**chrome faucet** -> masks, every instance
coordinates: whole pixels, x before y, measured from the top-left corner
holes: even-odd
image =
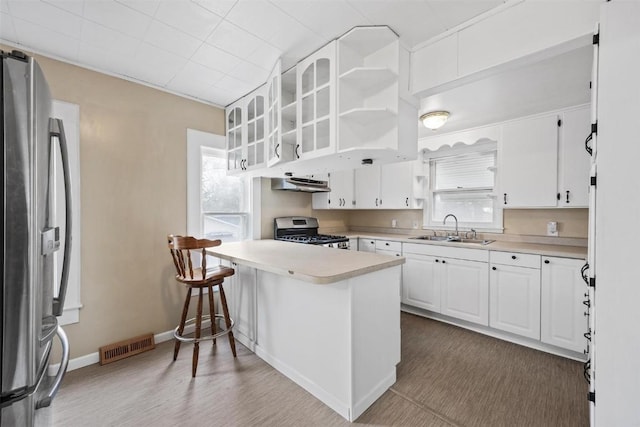
[[[453,218],[455,221],[455,235],[458,236],[459,236],[458,229],[458,221],[456,216],[452,214],[448,214],[444,217],[443,224],[444,225],[446,224],[446,220],[450,217],[454,217]]]

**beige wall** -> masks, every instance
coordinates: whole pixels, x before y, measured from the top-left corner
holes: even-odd
[[[559,237],[588,238],[588,209],[514,209],[504,210],[504,233],[509,234],[542,236],[546,236],[547,226],[547,222],[554,221],[558,222],[558,229]]]
[[[186,128],[192,128],[219,134],[224,134],[224,111],[220,109],[126,81],[43,57],[37,57],[48,81],[54,98],[80,105],[81,219],[81,300],[80,323],[64,326],[71,345],[71,358],[96,352],[100,346],[147,332],[159,333],[172,329],[177,323],[185,293],[172,278],[173,267],[166,245],[167,233],[186,233]]]

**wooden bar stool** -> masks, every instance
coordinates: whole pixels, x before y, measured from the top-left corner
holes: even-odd
[[[223,335],[228,335],[229,343],[234,357],[236,357],[235,341],[232,330],[234,323],[229,314],[226,298],[223,287],[224,278],[235,274],[234,269],[219,265],[212,268],[207,268],[206,248],[215,247],[221,244],[220,240],[197,239],[193,237],[168,235],[168,246],[173,259],[176,270],[176,280],[187,286],[187,294],[179,324],[174,331],[174,336],[176,340],[173,361],[177,359],[181,342],[194,342],[192,366],[192,378],[196,375],[199,351],[199,341],[211,339],[215,345],[216,338]],[[193,288],[199,289],[196,317],[186,320]],[[218,286],[223,315],[219,315],[215,313],[213,286]],[[208,288],[209,310],[209,315],[202,315],[203,293],[204,288]],[[201,250],[201,261],[199,269],[193,267],[191,251],[198,251]],[[201,337],[202,320],[211,320],[211,334]],[[195,323],[195,332],[193,337],[183,337],[185,326]],[[218,332],[215,319],[224,319],[226,328]]]

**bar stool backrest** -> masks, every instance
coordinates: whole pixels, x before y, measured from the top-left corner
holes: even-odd
[[[207,261],[206,250],[208,248],[215,247],[221,245],[221,240],[197,239],[191,236],[184,236],[168,235],[168,246],[172,256],[176,270],[177,276],[181,279],[192,280],[200,273],[202,278],[207,270],[206,265]],[[191,251],[197,251],[201,249],[201,262],[199,268],[194,269],[191,255]],[[196,271],[196,275],[194,277],[194,271]]]

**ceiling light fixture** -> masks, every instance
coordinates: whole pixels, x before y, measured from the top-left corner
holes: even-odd
[[[424,114],[420,116],[420,120],[421,120],[424,126],[432,130],[436,130],[445,124],[451,114],[447,111],[433,111]]]

